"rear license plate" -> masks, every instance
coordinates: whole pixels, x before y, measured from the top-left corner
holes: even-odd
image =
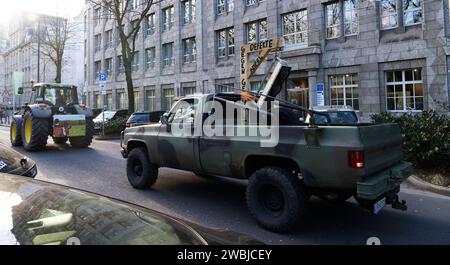
[[[374,204],[373,207],[373,212],[374,214],[378,214],[386,205],[386,198],[384,198]]]

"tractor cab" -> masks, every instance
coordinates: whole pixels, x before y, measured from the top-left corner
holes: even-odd
[[[47,84],[41,83],[33,86],[31,95],[30,104],[45,104],[51,107],[63,107],[78,104],[78,100],[77,87],[72,85],[58,84]]]

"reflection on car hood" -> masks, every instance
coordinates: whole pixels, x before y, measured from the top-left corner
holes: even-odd
[[[67,242],[78,242],[83,245],[117,245],[132,244],[145,245],[149,244],[168,245],[213,244],[257,244],[258,242],[246,236],[234,233],[215,231],[185,222],[151,210],[97,195],[49,183],[4,174],[0,174],[0,209],[2,213],[2,220],[0,228],[0,244],[42,245],[55,244],[67,244]]]
[[[0,143],[0,173],[6,173],[18,175],[22,175],[28,171],[34,166],[35,166],[35,162],[21,154],[6,146]],[[28,162],[22,166],[21,161],[22,159],[24,159]]]

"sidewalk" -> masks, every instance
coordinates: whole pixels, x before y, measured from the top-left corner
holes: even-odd
[[[3,127],[9,127],[10,125],[10,123],[0,123],[0,126]]]

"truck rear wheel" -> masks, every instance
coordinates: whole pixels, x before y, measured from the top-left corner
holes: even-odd
[[[22,127],[22,139],[23,145],[25,150],[30,151],[40,151],[44,149],[46,145],[49,134],[50,128],[50,123],[48,119],[39,118],[33,117],[32,112],[26,112],[24,116]]]
[[[90,146],[91,145],[94,134],[94,123],[92,119],[86,119],[86,135],[82,137],[74,137],[69,139],[71,145],[75,148],[86,148]]]
[[[18,125],[14,118],[12,122],[11,121],[10,132],[10,141],[12,146],[21,146],[23,145],[22,138],[20,130],[20,128],[18,128]]]
[[[155,183],[157,179],[158,173],[158,169],[155,165],[150,163],[148,156],[145,149],[140,147],[132,149],[128,156],[127,161],[127,176],[130,183],[134,188],[139,189],[146,189],[152,187]]]
[[[275,232],[285,232],[291,229],[305,218],[308,195],[305,185],[297,176],[287,170],[277,167],[266,167],[255,172],[251,177],[248,184],[246,196],[247,200],[247,205],[251,213],[261,226]]]

